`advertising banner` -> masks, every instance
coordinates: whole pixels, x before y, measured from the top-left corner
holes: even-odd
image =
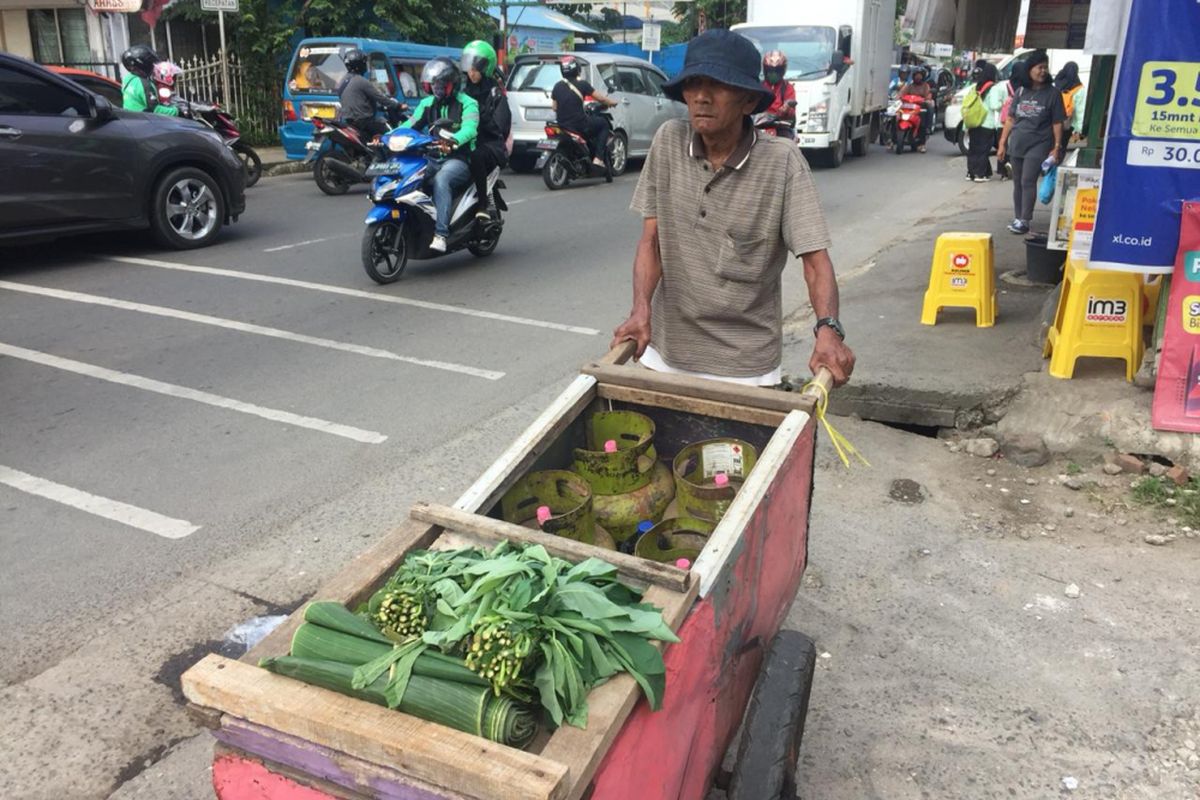
[[[1200,202],[1183,203],[1178,252],[1174,268],[1152,408],[1152,426],[1156,429],[1200,433]]]
[[[1110,113],[1104,152],[1103,174],[1090,268],[1170,273],[1175,261],[1183,201],[1200,199],[1200,3],[1195,0],[1132,0],[1124,47],[1119,58],[1116,90]]]

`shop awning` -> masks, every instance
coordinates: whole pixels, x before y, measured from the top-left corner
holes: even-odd
[[[528,5],[509,5],[508,10],[508,24],[510,28],[517,27],[535,28],[567,32],[592,36],[599,34],[596,30],[581,23],[562,13],[545,8]],[[499,6],[491,6],[488,11],[490,16],[498,21],[501,15]]]
[[[951,43],[962,49],[1003,52],[1013,50],[1021,4],[1010,0],[910,0],[906,16],[914,28],[914,41]]]

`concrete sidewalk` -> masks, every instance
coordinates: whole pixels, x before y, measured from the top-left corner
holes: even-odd
[[[299,160],[288,160],[286,153],[282,147],[263,147],[256,149],[262,161],[264,176],[272,176],[292,174],[311,170],[311,165],[305,165]]]

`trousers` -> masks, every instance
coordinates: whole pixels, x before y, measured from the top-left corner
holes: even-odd
[[[1010,156],[1009,160],[1012,166],[1014,216],[1028,225],[1031,221],[1037,198],[1037,185],[1043,160],[1047,157],[1051,147],[1031,151],[1022,157]]]
[[[433,199],[436,211],[435,234],[444,237],[449,235],[452,207],[455,194],[471,182],[470,168],[465,161],[455,158],[448,158],[439,165],[432,161],[429,168],[435,170],[432,177]]]
[[[995,130],[983,127],[971,128],[968,135],[968,150],[967,161],[969,177],[987,178],[993,175],[990,156],[991,149],[995,143]]]
[[[573,125],[567,127],[583,135],[591,144],[593,157],[604,158],[606,151],[609,135],[608,125],[605,119],[593,116],[589,116],[579,120]]]
[[[470,164],[471,177],[474,181],[480,208],[485,208],[490,201],[487,192],[487,179],[492,170],[498,167],[503,167],[507,162],[507,155],[502,143],[489,143],[478,144],[471,155]]]

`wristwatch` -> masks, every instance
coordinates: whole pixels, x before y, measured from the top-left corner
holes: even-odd
[[[816,320],[813,330],[815,336],[819,331],[825,325],[835,332],[841,340],[845,340],[845,332],[843,326],[837,318],[831,317],[827,317]]]

